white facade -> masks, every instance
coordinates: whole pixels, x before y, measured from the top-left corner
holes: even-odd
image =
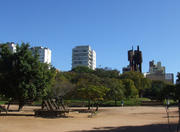
[[[95,70],[96,68],[96,53],[93,49],[92,51],[92,69]]]
[[[16,47],[17,45],[16,44],[12,42],[10,44],[9,42],[4,45],[6,45],[8,46],[9,50],[13,53],[17,52],[16,51]],[[1,46],[3,45],[5,44],[1,44],[0,45],[0,53],[1,51]]]
[[[72,53],[72,69],[78,66],[86,66],[94,70],[96,69],[96,52],[94,50],[93,51],[89,45],[85,46],[75,46],[77,47],[73,48]]]
[[[40,62],[50,64],[51,62],[51,50],[49,48],[41,47],[32,47],[31,50],[33,54],[34,54],[37,49],[37,52],[39,56],[39,60]]]

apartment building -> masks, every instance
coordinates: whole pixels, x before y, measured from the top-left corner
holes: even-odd
[[[161,62],[157,62],[157,64],[154,63],[154,60],[153,60],[149,62],[149,72],[150,74],[157,73],[165,74],[165,67],[163,66],[161,66]]]
[[[1,48],[3,45],[7,45],[9,49],[12,53],[15,53],[16,51],[16,47],[17,45],[13,42],[8,42],[4,44],[0,44],[0,51],[1,53]]]
[[[174,74],[172,73],[166,73],[165,68],[164,66],[161,66],[161,62],[157,62],[157,64],[154,64],[154,61],[150,61],[149,64],[149,73],[146,74],[146,77],[152,80],[158,80],[163,81],[168,83],[172,83],[173,85],[174,81]]]
[[[72,49],[72,69],[78,66],[86,66],[94,70],[96,69],[96,52],[94,50],[93,51],[89,45],[84,45],[86,46],[76,46],[76,47]]]
[[[33,47],[29,49],[31,50],[34,55],[36,50],[39,56],[39,60],[40,62],[50,64],[51,62],[51,50],[50,49],[45,47],[40,46],[38,47]]]

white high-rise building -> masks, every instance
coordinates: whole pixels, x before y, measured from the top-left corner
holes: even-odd
[[[85,46],[76,46],[76,47],[72,49],[72,69],[78,66],[86,66],[94,70],[96,69],[96,52],[94,50],[93,51],[89,45]]]
[[[1,48],[3,45],[7,45],[9,49],[12,53],[15,53],[16,51],[16,47],[17,45],[13,42],[7,42],[9,43],[1,44],[0,45],[0,51],[1,53]]]
[[[32,47],[31,50],[33,54],[34,54],[36,50],[39,56],[39,60],[40,62],[50,64],[51,62],[51,50],[49,48],[43,47],[39,46],[41,47]]]
[[[33,55],[34,54],[36,50],[37,50],[37,51],[39,55],[39,61],[45,63],[50,64],[51,62],[51,50],[48,48],[43,47],[39,46],[40,47],[33,47],[29,49],[32,51]],[[12,53],[15,53],[16,51],[16,47],[17,45],[13,42],[7,42],[9,43],[1,44],[0,45],[0,51],[1,53],[1,48],[3,45],[7,45],[10,51],[12,51]]]

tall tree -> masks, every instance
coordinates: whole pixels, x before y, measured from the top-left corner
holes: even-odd
[[[124,95],[124,93],[125,89],[122,81],[118,79],[114,79],[113,77],[113,79],[109,78],[107,79],[105,79],[106,84],[106,88],[107,86],[110,90],[109,89],[108,95],[109,99],[113,99],[115,103],[115,105],[117,105],[117,101],[123,99]]]
[[[149,79],[145,78],[141,78],[142,87],[141,92],[141,98],[143,94],[144,98],[146,96],[144,95],[146,91],[149,91],[147,90],[151,89],[152,85],[152,81]]]
[[[145,84],[144,85],[145,81],[144,78],[143,74],[142,74],[138,72],[127,72],[123,74],[120,76],[120,79],[131,79],[133,81],[136,88],[137,90],[138,88],[139,96],[140,97],[144,96],[143,95],[144,90],[145,86],[144,88]]]
[[[55,69],[48,65],[40,62],[38,58],[38,54],[32,55],[31,51],[29,49],[29,44],[22,43],[21,46],[17,45],[17,49],[15,53],[11,53],[8,49],[9,48],[3,47],[2,49],[0,61],[1,63],[0,72],[2,76],[1,75],[0,87],[1,85],[0,93],[10,100],[15,100],[19,102],[19,109],[22,108],[26,101],[33,101],[38,98],[41,97],[47,96],[55,76]]]
[[[166,83],[162,81],[156,80],[157,81],[152,81],[151,87],[149,90],[148,88],[146,92],[146,96],[147,96],[152,99],[157,100],[163,101],[161,100],[165,99],[165,95],[164,94],[166,86]]]
[[[78,73],[93,73],[94,71],[88,67],[86,66],[78,66],[74,68],[73,67],[72,71]]]
[[[178,72],[177,75],[177,82],[180,82],[180,72]]]
[[[178,106],[179,116],[178,127],[177,131],[179,131],[180,127],[180,83],[176,84],[176,85],[175,89],[176,87],[175,94],[175,99],[178,100]],[[177,81],[180,81],[180,72],[178,72],[177,77]]]
[[[101,86],[100,80],[101,79],[97,77],[97,76],[89,74],[84,74],[84,78],[82,75],[81,79],[80,77],[77,83],[77,93],[75,94],[79,95],[79,97],[83,99],[87,99],[88,101],[88,109],[90,109],[91,101],[95,101],[96,102],[104,99],[104,97],[109,89],[105,87],[102,84]]]
[[[106,68],[102,69],[104,68],[96,68],[95,72],[93,73],[99,77],[108,78],[118,78],[120,74],[121,73],[117,70],[110,70]]]
[[[70,92],[74,89],[74,85],[64,76],[62,72],[57,72],[56,74],[55,81],[52,87],[51,92],[52,96],[55,97],[64,97],[66,94]]]
[[[124,79],[122,80],[125,88],[125,90],[124,94],[126,98],[131,98],[139,96],[138,95],[138,91],[135,86],[133,81],[129,79]]]

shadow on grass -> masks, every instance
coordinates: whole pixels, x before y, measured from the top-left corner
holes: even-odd
[[[176,132],[177,126],[176,124],[171,124],[169,129],[169,125],[167,124],[152,124],[152,125],[136,126],[130,126],[114,127],[104,127],[94,128],[93,130],[89,130],[73,131],[68,131],[71,132]]]

